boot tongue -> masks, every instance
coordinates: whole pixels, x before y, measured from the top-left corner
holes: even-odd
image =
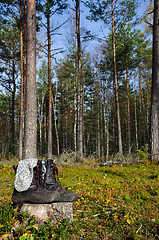
[[[38,159],[26,159],[25,160],[21,160],[18,165],[17,169],[14,183],[15,189],[19,192],[20,192],[28,190],[32,182],[33,176],[33,168],[37,166]]]

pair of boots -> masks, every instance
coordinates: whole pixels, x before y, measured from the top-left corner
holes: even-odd
[[[52,159],[48,159],[45,163],[46,171],[45,176],[43,170],[42,161],[38,160],[37,165],[37,166],[33,168],[33,177],[32,182],[29,188],[25,191],[19,192],[14,188],[14,191],[12,195],[12,201],[14,204],[25,203],[42,203],[63,202],[70,202],[77,201],[78,197],[76,193],[74,192],[68,191],[62,188],[57,181],[58,179],[58,169],[56,165],[54,164]],[[13,167],[16,173],[16,166],[13,166]],[[57,175],[57,180],[56,178]]]

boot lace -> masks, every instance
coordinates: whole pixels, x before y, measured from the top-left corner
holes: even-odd
[[[60,186],[61,188],[61,183],[59,179],[58,173],[58,169],[55,163],[53,163],[53,168],[52,169],[53,175],[55,179],[55,180]],[[57,176],[57,181],[56,179]]]
[[[36,167],[34,167],[33,171],[33,175],[32,184],[30,185],[34,185],[38,187],[36,188],[39,188],[39,186],[42,186],[42,176],[43,172],[40,166],[40,163],[38,162]]]
[[[38,170],[37,166],[33,168],[33,177],[31,185],[39,186],[38,185],[38,181],[37,170],[38,172],[37,168]]]

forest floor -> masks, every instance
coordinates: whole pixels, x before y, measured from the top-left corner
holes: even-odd
[[[66,189],[74,191],[79,195],[78,201],[73,203],[73,208],[74,222],[70,223],[66,220],[53,227],[49,221],[40,226],[35,219],[24,213],[19,213],[14,210],[12,205],[11,198],[15,174],[12,167],[12,163],[0,165],[0,227],[0,239],[18,239],[23,240],[27,239],[31,240],[36,239],[58,239],[63,240],[72,239],[76,240],[81,239],[99,239],[103,240],[110,239],[124,240],[141,239],[146,240],[159,239],[159,164],[147,161],[143,161],[138,163],[118,165],[99,167],[94,167],[78,165],[68,166],[59,166],[59,177],[63,187]]]

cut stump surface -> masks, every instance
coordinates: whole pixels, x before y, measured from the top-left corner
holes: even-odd
[[[56,224],[56,223],[65,219],[68,218],[70,222],[73,222],[73,217],[72,202],[57,202],[59,203],[43,204],[33,204],[25,203],[20,207],[20,211],[24,211],[28,213],[32,216],[34,216],[39,219],[46,221],[47,220],[51,220],[51,222]]]

